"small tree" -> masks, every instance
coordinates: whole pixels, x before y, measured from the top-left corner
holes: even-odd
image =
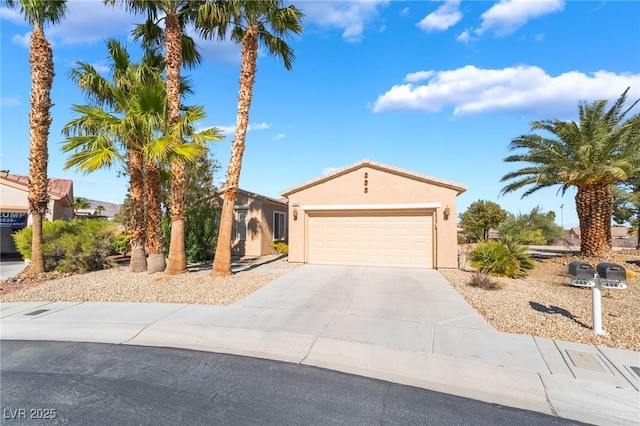
[[[102,216],[102,213],[107,209],[104,206],[100,205],[98,205],[95,210],[98,216]]]
[[[622,183],[618,186],[612,186],[612,193],[614,201],[613,219],[615,223],[619,224],[630,223],[633,228],[633,232],[638,239],[636,249],[640,251],[640,176],[636,176]]]
[[[507,216],[507,212],[501,208],[498,204],[490,201],[482,200],[478,200],[470,205],[468,209],[460,215],[461,224],[464,230],[465,235],[472,241],[484,240],[488,238],[489,230],[493,228],[497,228],[500,223],[505,220]]]
[[[501,236],[510,236],[523,244],[529,244],[542,245],[546,244],[551,240],[562,238],[563,234],[562,228],[555,224],[555,214],[552,210],[546,213],[542,213],[540,207],[535,207],[530,213],[514,215],[509,212],[505,221],[501,223],[498,229]]]

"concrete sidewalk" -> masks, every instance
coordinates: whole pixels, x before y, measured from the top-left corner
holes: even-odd
[[[528,336],[496,332],[435,270],[317,266],[308,265],[295,269],[280,269],[282,276],[260,290],[230,306],[164,304],[43,302],[23,303],[2,303],[0,338],[15,340],[54,340],[173,347],[243,355],[305,364],[429,389],[513,407],[527,409],[594,424],[639,425],[640,421],[640,353]]]

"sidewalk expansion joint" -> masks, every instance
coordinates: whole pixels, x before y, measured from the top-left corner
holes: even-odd
[[[151,326],[168,317],[169,316],[174,314],[182,310],[187,308],[191,304],[183,304],[180,308],[170,313],[168,313],[162,317],[154,321],[147,324],[133,336],[130,338],[119,344],[126,344],[130,342],[136,338],[143,332],[149,328]]]

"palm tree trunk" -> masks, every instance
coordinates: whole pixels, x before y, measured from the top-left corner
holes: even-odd
[[[611,235],[611,220],[613,209],[613,198],[608,185],[598,185],[596,186],[583,188],[579,187],[575,198],[581,233],[581,255],[585,257],[600,257],[610,252],[612,248]]]
[[[32,85],[30,98],[31,108],[29,116],[30,128],[30,147],[29,170],[28,202],[33,224],[31,263],[28,270],[29,273],[40,273],[45,271],[45,264],[42,249],[42,222],[47,213],[49,200],[47,168],[48,162],[48,138],[50,125],[52,121],[49,111],[52,105],[50,95],[54,74],[53,55],[52,50],[38,22],[36,20],[30,43],[30,57]]]
[[[231,267],[231,234],[235,201],[238,189],[245,143],[246,133],[248,126],[253,87],[257,70],[258,36],[258,27],[250,24],[242,41],[242,60],[236,129],[232,145],[225,186],[224,201],[221,216],[220,227],[213,266],[213,276],[227,276],[232,274]]]
[[[145,249],[145,223],[144,191],[143,164],[143,154],[135,149],[128,149],[129,162],[128,166],[130,179],[130,231],[131,249],[130,272],[143,272],[147,270],[147,263]]]
[[[170,245],[166,273],[171,274],[177,274],[186,272],[186,259],[184,225],[185,214],[185,183],[184,164],[179,160],[173,160],[171,164],[170,212],[171,218]],[[168,107],[168,120],[170,129],[180,120],[180,72],[182,61],[182,32],[177,12],[168,12],[165,19],[165,38],[166,48],[165,67],[167,75],[166,80]],[[174,134],[176,144],[181,143],[181,134]]]
[[[162,229],[162,216],[160,182],[160,172],[156,161],[147,161],[145,169],[146,175],[145,185],[146,189],[147,211],[147,249],[149,253],[148,259],[147,272],[152,273],[161,272],[165,270],[166,264],[164,252]]]

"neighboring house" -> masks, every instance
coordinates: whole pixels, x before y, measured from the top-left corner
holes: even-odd
[[[234,221],[232,237],[232,256],[261,256],[274,253],[273,243],[278,241],[287,242],[287,206],[286,202],[240,189],[237,194],[234,210]],[[214,206],[222,207],[222,195],[220,194],[212,199]]]
[[[637,245],[637,236],[631,234],[631,229],[629,228],[619,226],[611,227],[612,247],[631,248],[635,248]],[[580,245],[580,237],[581,233],[579,227],[575,227],[568,230],[567,237],[568,241],[573,245]]]
[[[282,192],[289,202],[289,261],[322,264],[438,268],[457,268],[457,216],[456,197],[467,189],[464,185],[379,163],[366,159]]]
[[[0,172],[0,227],[1,231],[0,244],[1,253],[12,254],[17,252],[15,245],[11,236],[14,232],[31,224],[32,220],[28,212],[28,176],[17,175],[4,172]],[[58,179],[50,178],[48,184],[48,190],[50,198],[47,215],[45,219],[50,220],[64,219],[69,220],[73,218],[73,181],[66,179]]]

